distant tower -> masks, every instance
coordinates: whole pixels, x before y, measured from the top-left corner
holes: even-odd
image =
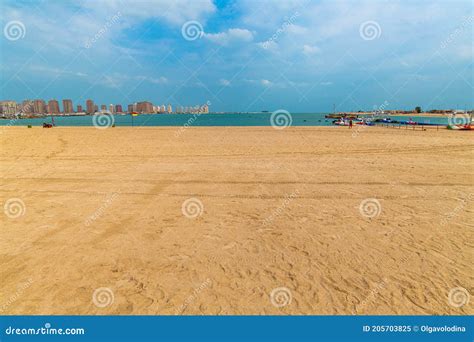
[[[88,99],[86,102],[86,112],[89,114],[94,113],[96,110],[94,103],[91,99]]]
[[[53,99],[48,101],[48,106],[47,106],[49,115],[50,114],[59,114],[59,105],[58,101]]]
[[[63,113],[74,113],[73,106],[72,100],[68,99],[63,99]]]

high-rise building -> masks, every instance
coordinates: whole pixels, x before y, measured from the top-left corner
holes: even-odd
[[[72,100],[68,99],[63,99],[63,113],[74,113],[73,105]]]
[[[107,106],[103,104],[101,106],[101,111],[106,111],[107,110]]]
[[[94,105],[94,111],[92,112],[98,112],[99,108],[98,105]]]
[[[201,113],[207,113],[205,114],[209,113],[209,109],[208,104],[206,104],[200,107],[202,108],[200,109]]]
[[[110,113],[114,113],[115,112],[115,108],[113,104],[110,104],[109,107],[109,111]]]
[[[90,99],[89,98],[86,102],[86,111],[89,115],[90,114],[95,112],[95,107],[94,102]]]
[[[153,105],[152,103],[147,101],[142,101],[144,102],[139,102],[136,104],[137,108],[136,111],[139,113],[152,113],[153,111]]]
[[[120,104],[117,104],[115,107],[115,112],[117,113],[121,113],[123,112],[122,107]]]
[[[129,104],[128,107],[128,113],[130,113],[134,111],[134,105],[133,104]]]
[[[21,112],[28,115],[33,113],[34,111],[34,102],[31,100],[24,100],[21,105]]]
[[[168,103],[167,109],[167,113],[172,113],[172,106],[169,104]]]
[[[0,104],[0,113],[4,116],[11,116],[16,114],[17,112],[17,104],[15,101],[11,101],[7,100],[8,101],[1,101]]]
[[[82,105],[77,105],[77,111],[78,113],[82,113],[83,111]]]
[[[47,111],[46,104],[44,100],[40,99],[36,99],[34,100],[33,101],[33,112],[36,114],[45,114]]]
[[[47,110],[49,114],[59,114],[60,110],[59,109],[59,105],[58,101],[53,99],[54,100],[49,100],[48,103]]]

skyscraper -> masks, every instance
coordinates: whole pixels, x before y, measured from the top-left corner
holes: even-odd
[[[170,113],[172,113],[172,108],[170,104],[168,104],[167,108],[167,112]]]
[[[120,104],[117,104],[115,107],[115,112],[117,113],[121,113],[123,112],[122,107]]]
[[[146,113],[148,114],[153,112],[153,105],[152,103],[147,101],[142,101],[144,102],[138,102],[137,105],[137,110],[135,110],[139,113]]]
[[[77,112],[79,113],[83,112],[83,110],[82,105],[77,105]]]
[[[51,114],[59,114],[60,110],[59,109],[59,104],[57,100],[53,99],[48,101],[48,113]]]
[[[33,113],[38,114],[45,114],[46,112],[46,105],[44,100],[40,99],[36,99],[34,100],[33,101]]]
[[[17,105],[15,101],[11,101],[7,100],[8,101],[1,101],[0,104],[0,113],[4,114],[2,115],[5,116],[10,116],[16,114],[17,110]]]
[[[90,99],[89,98],[86,102],[86,112],[89,114],[91,114],[95,112],[95,107],[94,102]]]
[[[72,100],[68,99],[63,99],[63,113],[74,113],[73,106]]]
[[[34,111],[34,102],[31,100],[24,100],[22,103],[21,108],[21,112],[24,114],[32,114]]]

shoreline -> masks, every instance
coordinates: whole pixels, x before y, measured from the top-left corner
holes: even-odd
[[[298,114],[337,115],[347,115],[362,116],[375,115],[383,117],[390,116],[401,116],[424,117],[449,117],[453,115],[458,116],[465,115],[469,115],[469,113],[431,113],[427,112],[417,113],[395,113],[375,114],[372,112],[339,112],[335,113],[329,112],[325,113],[323,112],[319,113],[305,112],[295,112],[292,114]],[[259,114],[268,115],[272,113],[270,112],[215,112],[213,113],[146,113],[138,114],[138,116],[162,116],[167,115],[176,116],[189,115],[193,116],[222,115],[261,115]],[[71,114],[73,115],[47,115],[43,116],[13,117],[8,117],[0,116],[0,120],[12,120],[35,119],[47,119],[52,117],[56,118],[79,117],[93,117],[94,114],[77,115]],[[114,113],[103,113],[104,115],[123,116],[129,116],[132,114]]]
[[[470,115],[466,113],[459,113],[455,114],[451,113],[430,113],[424,112],[422,113],[403,113],[377,114],[377,116],[385,117],[388,116],[400,116],[421,117],[446,117],[448,118],[453,115],[457,116],[464,115]],[[361,115],[365,116],[370,115],[376,115],[373,113],[368,112],[360,113],[356,113],[358,112],[352,113],[346,113],[344,114],[357,115]]]

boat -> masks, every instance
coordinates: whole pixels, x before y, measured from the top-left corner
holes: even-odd
[[[338,120],[334,120],[333,123],[334,125],[341,126],[349,126],[349,121],[347,121],[342,118]]]
[[[454,130],[474,130],[474,126],[470,125],[472,124],[467,124],[465,125],[449,125],[448,124],[447,129]]]
[[[474,122],[473,118],[473,114],[471,112],[469,122],[466,124],[451,124],[447,125],[447,129],[454,130],[474,130],[474,125],[471,124]]]
[[[331,114],[325,115],[325,118],[331,118],[336,119],[345,118],[350,119],[354,119],[358,118],[358,116],[353,114],[337,113],[333,113],[335,114]]]
[[[402,124],[411,125],[415,125],[419,124],[411,119],[413,118],[409,118],[409,120],[407,121],[401,121]]]

